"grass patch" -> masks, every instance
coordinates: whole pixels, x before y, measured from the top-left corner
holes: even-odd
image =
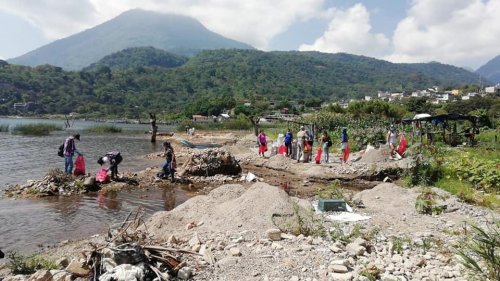
[[[16,252],[11,252],[8,257],[9,258],[9,262],[8,266],[11,271],[15,274],[32,274],[41,269],[50,270],[57,269],[58,267],[55,261],[50,260],[35,254],[28,256],[24,256]]]
[[[500,280],[500,223],[498,221],[486,229],[471,224],[471,233],[464,236],[463,241],[456,247],[456,252],[460,258],[460,261],[470,273],[471,280]]]
[[[9,125],[4,124],[0,124],[0,132],[8,132],[9,130]]]
[[[55,131],[62,130],[62,126],[60,126],[53,124],[39,123],[37,124],[32,124],[18,125],[13,128],[12,132],[15,134],[34,136],[45,136],[50,134],[50,132]]]
[[[108,133],[121,133],[122,131],[122,129],[121,128],[114,125],[96,125],[86,128],[84,131],[88,133],[95,133],[99,134]]]

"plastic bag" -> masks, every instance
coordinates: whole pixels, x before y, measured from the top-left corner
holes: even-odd
[[[101,169],[100,169],[96,175],[96,181],[102,183],[106,183],[110,181],[110,176],[108,174],[108,170],[103,168]]]
[[[400,138],[400,143],[398,147],[397,152],[400,156],[404,155],[405,152],[407,147],[407,141],[404,135],[402,134]]]
[[[77,176],[81,175],[85,175],[85,164],[84,157],[81,155],[77,156],[75,163],[74,175]]]
[[[318,148],[317,153],[315,159],[316,164],[320,164],[321,162],[322,152],[322,148],[320,148],[322,147]]]
[[[284,145],[282,145],[279,147],[278,154],[285,154],[287,150],[287,147]]]

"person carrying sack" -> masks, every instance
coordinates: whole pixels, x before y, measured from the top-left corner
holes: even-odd
[[[65,173],[70,174],[72,174],[73,168],[73,157],[76,152],[79,155],[84,156],[77,149],[75,143],[75,139],[79,141],[80,141],[80,135],[81,134],[77,133],[67,138],[66,139],[63,146],[63,153],[65,161]]]

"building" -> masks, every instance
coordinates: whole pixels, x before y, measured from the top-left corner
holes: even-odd
[[[208,122],[212,121],[213,123],[213,119],[207,116],[201,115],[192,115],[192,121],[195,122],[203,123],[204,122]]]
[[[485,89],[485,93],[488,94],[500,94],[500,84],[496,84],[495,86],[487,87]]]

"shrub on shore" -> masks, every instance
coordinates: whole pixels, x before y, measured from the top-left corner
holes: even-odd
[[[98,134],[107,133],[121,133],[122,131],[122,129],[121,128],[114,125],[95,125],[97,126],[92,126],[85,129],[84,131],[88,133],[100,133]]]
[[[11,252],[9,255],[9,262],[8,266],[14,274],[32,274],[41,269],[51,270],[59,268],[54,261],[47,259],[35,254],[28,256],[24,256],[16,252]]]
[[[36,136],[44,136],[48,135],[53,131],[62,130],[62,127],[54,124],[36,123],[35,124],[31,124],[19,125],[15,126],[12,131],[15,134],[25,135]]]
[[[9,125],[1,124],[0,125],[0,132],[8,132],[9,130]]]

